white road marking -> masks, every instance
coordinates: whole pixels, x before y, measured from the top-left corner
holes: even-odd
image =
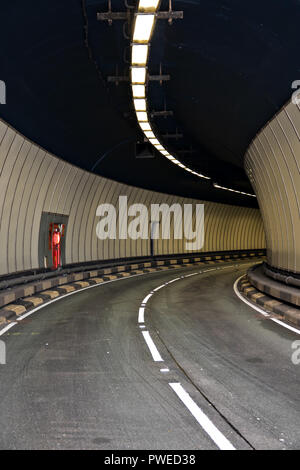
[[[17,322],[13,322],[11,323],[5,327],[0,331],[0,336],[7,332],[8,330],[17,324]]]
[[[300,334],[300,330],[287,324],[280,320],[273,318],[271,318],[271,320],[280,325],[298,334],[299,336]]]
[[[152,339],[150,335],[149,331],[143,331],[142,333],[146,342],[147,345],[155,362],[164,362],[161,356]]]
[[[164,287],[165,287],[166,284],[163,284],[157,287],[158,288],[153,289],[153,292],[155,292],[159,290]]]
[[[100,287],[104,286],[110,283],[121,281],[125,281],[132,278],[137,277],[144,276],[157,273],[157,270],[149,273],[145,273],[135,274],[128,277],[120,278],[114,280],[106,281],[101,284],[96,284],[86,287],[80,289],[60,296],[45,303],[41,305],[18,317],[16,322],[11,323],[7,326],[0,330],[0,335],[4,334],[7,330],[16,325],[16,324],[39,310],[67,297],[74,295],[89,289]]]
[[[21,316],[17,319],[18,322],[31,315],[37,311],[53,303],[63,299],[69,296],[77,294],[86,290],[107,285],[107,284],[119,281],[124,281],[130,279],[134,277],[137,277],[149,274],[153,274],[151,273],[144,273],[140,274],[136,274],[128,277],[115,279],[116,280],[105,281],[104,283],[100,284],[96,284],[86,287],[80,289],[60,296],[45,303],[33,309]],[[59,286],[63,288],[63,285]]]
[[[243,275],[238,278],[235,282],[233,287],[235,293],[239,298],[241,300],[253,309],[257,311],[263,315],[264,316],[268,318],[272,321],[289,330],[292,331],[297,334],[300,335],[300,330],[285,323],[280,320],[271,317],[272,314],[266,312],[266,311],[259,307],[255,305],[245,298],[239,291],[237,285],[238,287],[238,282],[245,276]]]
[[[146,304],[150,298],[151,298],[153,294],[151,293],[147,295],[142,302],[142,304]]]
[[[144,316],[145,308],[143,307],[141,307],[139,308],[138,323],[144,323]]]
[[[221,450],[236,450],[229,440],[225,437],[199,407],[190,396],[184,389],[180,383],[169,383],[170,386],[188,409],[200,425],[218,447]]]
[[[183,278],[176,278],[174,279],[173,279],[167,282],[166,284],[170,284],[179,280]]]

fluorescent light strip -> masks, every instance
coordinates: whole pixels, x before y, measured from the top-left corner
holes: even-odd
[[[136,17],[133,37],[133,41],[139,43],[148,43],[150,40],[152,33],[154,25],[155,16],[154,14],[150,14],[146,13],[148,14],[137,14]]]
[[[132,93],[134,98],[145,98],[145,85],[132,85]]]
[[[160,145],[160,143],[157,138],[153,139],[149,139],[150,143],[152,143],[153,146],[158,145]]]
[[[136,113],[138,122],[148,122],[148,116],[146,112],[138,112]]]
[[[155,138],[155,136],[153,132],[151,131],[144,131],[144,133],[148,139],[153,138]]]
[[[132,84],[140,84],[144,85],[146,81],[146,67],[137,67],[133,66],[131,69],[131,80]]]
[[[255,197],[256,199],[256,195],[240,191],[225,187],[221,186],[216,183],[213,184],[213,185],[215,188],[224,190],[232,192],[239,194],[246,195],[246,196]]]
[[[144,99],[134,99],[134,104],[136,111],[146,111],[146,100]]]
[[[145,136],[152,145],[164,156],[173,163],[200,178],[211,179],[190,169],[171,155],[169,153],[153,133],[149,120],[147,111],[146,94],[146,79],[147,69],[146,69],[149,52],[149,45],[155,24],[155,14],[159,5],[159,0],[139,0],[138,12],[136,14],[133,36],[132,52],[131,57],[131,81],[133,98],[137,119]]]
[[[147,45],[139,44],[133,44],[132,47],[132,65],[139,65],[146,66],[148,57],[149,46],[146,44]]]
[[[146,122],[141,122],[143,123],[139,123],[142,130],[145,131],[152,131],[150,124]]]
[[[140,0],[138,10],[141,11],[156,11],[157,8],[159,3],[159,0]]]

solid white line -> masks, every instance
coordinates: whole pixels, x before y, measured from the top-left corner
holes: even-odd
[[[157,362],[164,362],[161,356],[152,339],[149,332],[147,331],[143,331],[142,333],[146,342],[147,345],[152,355],[154,361]]]
[[[5,327],[0,331],[0,336],[1,336],[5,333],[11,328],[17,324],[17,322],[13,322],[11,323]]]
[[[230,442],[218,429],[199,407],[190,396],[184,389],[180,383],[168,383],[180,399],[188,409],[200,425],[218,447],[221,450],[235,450],[234,446]]]
[[[245,303],[253,309],[257,311],[267,318],[268,316],[270,320],[291,331],[299,335],[300,335],[300,330],[285,323],[280,320],[273,318],[272,318],[270,313],[268,313],[261,308],[253,304],[244,297],[239,291],[237,286],[239,281],[245,276],[243,275],[236,280],[233,287],[234,289],[235,294]]]
[[[239,291],[237,287],[238,283],[245,275],[242,275],[236,280],[233,287],[236,294],[240,299],[241,300],[249,306],[251,307],[262,314],[262,315],[266,317],[271,317],[269,316],[271,315],[261,308],[253,304],[243,296],[242,295]]]
[[[287,324],[286,324],[280,320],[273,318],[271,320],[280,325],[300,335],[300,330]]]

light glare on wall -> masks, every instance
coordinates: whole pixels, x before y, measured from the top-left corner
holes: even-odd
[[[154,23],[155,15],[153,14],[137,14],[135,24],[133,39],[134,42],[145,42],[145,43],[149,42],[151,35]]]

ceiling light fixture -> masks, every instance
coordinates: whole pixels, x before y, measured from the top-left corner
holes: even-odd
[[[146,67],[134,67],[134,65],[131,69],[131,80],[132,84],[145,84],[146,80]]]
[[[152,131],[151,127],[149,123],[142,123],[144,122],[140,123],[140,126],[143,131]],[[153,133],[153,138],[155,138],[154,134]]]
[[[146,112],[138,112],[136,113],[138,122],[148,122],[148,116]]]
[[[137,14],[136,17],[133,37],[133,41],[139,43],[148,43],[150,40],[152,33],[154,24],[155,16],[154,14],[142,13],[141,14]]]
[[[137,112],[138,111],[146,111],[146,100],[144,99],[134,99],[134,106]]]
[[[132,65],[141,65],[146,66],[148,57],[149,46],[148,45],[138,44],[133,44],[132,47]]]
[[[147,111],[146,94],[147,63],[149,54],[149,46],[155,23],[155,15],[161,1],[157,0],[139,0],[138,11],[135,16],[131,57],[131,81],[134,107],[139,124],[149,142],[164,156],[173,163],[188,171],[193,174],[206,179],[210,179],[209,177],[199,174],[188,168],[182,163],[172,156],[161,143],[154,134],[151,127]]]
[[[224,190],[240,194],[247,196],[254,197],[256,198],[257,196],[254,194],[252,194],[244,192],[237,190],[235,190],[231,188],[224,187],[215,183],[213,185],[215,188]]]
[[[145,98],[145,85],[132,85],[132,93],[134,98]]]
[[[138,10],[141,11],[156,11],[157,8],[159,3],[159,0],[140,0]]]

